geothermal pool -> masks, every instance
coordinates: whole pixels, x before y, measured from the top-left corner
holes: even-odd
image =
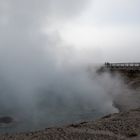
[[[96,110],[91,110],[85,109],[83,110],[79,108],[75,109],[65,108],[58,109],[56,106],[56,110],[52,110],[47,111],[47,108],[43,110],[35,110],[39,113],[35,114],[34,115],[34,111],[28,112],[17,112],[17,115],[15,112],[17,111],[10,112],[12,113],[7,112],[3,112],[3,114],[1,118],[11,118],[11,120],[6,122],[2,121],[0,123],[0,133],[9,133],[22,132],[40,130],[48,127],[52,127],[61,126],[73,123],[91,120],[93,120],[102,116],[106,114],[104,114]],[[1,113],[2,115],[2,112]]]

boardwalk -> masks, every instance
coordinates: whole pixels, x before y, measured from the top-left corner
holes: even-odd
[[[105,68],[111,70],[121,70],[134,71],[140,71],[140,63],[105,63]]]

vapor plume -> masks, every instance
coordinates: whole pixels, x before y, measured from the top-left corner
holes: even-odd
[[[61,27],[67,22],[75,18],[83,12],[87,8],[90,1],[84,0],[71,1],[59,0],[1,0],[0,4],[0,69],[0,115],[10,115],[17,119],[19,122],[23,122],[21,126],[17,127],[18,131],[43,128],[48,126],[75,121],[82,119],[87,119],[109,113],[118,112],[118,109],[113,106],[114,97],[121,92],[122,81],[116,77],[111,77],[108,73],[98,77],[96,73],[96,68],[93,68],[92,72],[87,68],[97,61],[95,57],[99,54],[91,53],[90,51],[80,50],[76,48],[73,44],[68,44],[66,40],[61,37]],[[83,112],[87,113],[92,112],[90,117],[84,116]]]

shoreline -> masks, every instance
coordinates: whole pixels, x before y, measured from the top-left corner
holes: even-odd
[[[127,139],[138,140],[140,137],[140,108],[136,109],[131,109],[133,110],[118,113],[110,114],[94,121],[81,122],[81,123],[66,125],[68,126],[59,127],[45,128],[47,129],[31,132],[25,132],[13,134],[0,134],[0,140],[48,140],[55,140],[59,139],[72,140],[82,140],[86,139],[103,140],[114,140],[118,139],[123,140]]]

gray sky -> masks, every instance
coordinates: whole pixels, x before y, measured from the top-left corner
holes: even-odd
[[[96,56],[98,55],[100,58],[95,57],[94,59],[98,61],[110,61],[121,62],[136,61],[140,61],[140,54],[139,56],[140,48],[140,8],[139,10],[140,5],[140,1],[138,0],[104,0],[92,0],[94,1],[90,1],[88,6],[83,11],[79,17],[78,17],[73,21],[68,22],[63,31],[62,32],[62,36],[70,43],[71,43],[75,44],[78,48],[82,48],[90,50],[94,52],[96,52],[92,54]]]
[[[0,38],[1,40],[0,45],[0,49],[5,48],[18,46],[25,46],[25,44],[27,48],[32,48],[34,39],[36,40],[33,35],[33,33],[37,37],[45,38],[41,42],[44,46],[48,47],[50,45],[44,45],[47,41],[45,40],[55,40],[59,41],[67,47],[75,48],[78,56],[80,53],[82,57],[85,56],[89,57],[88,61],[104,62],[105,61],[125,62],[130,61],[140,61],[140,55],[139,57],[140,47],[140,8],[140,0],[105,0],[107,1],[101,0],[23,0],[0,0],[0,31],[1,29]],[[38,41],[38,45],[39,46],[35,45],[37,49],[40,49],[40,41]],[[20,50],[24,48],[25,47],[20,47]],[[29,49],[32,53],[33,49]]]

